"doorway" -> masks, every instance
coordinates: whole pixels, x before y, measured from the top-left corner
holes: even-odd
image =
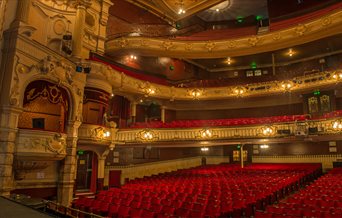
[[[76,186],[76,190],[82,192],[90,191],[94,192],[96,191],[97,173],[97,154],[92,151],[81,151],[83,152],[78,152],[77,167]]]

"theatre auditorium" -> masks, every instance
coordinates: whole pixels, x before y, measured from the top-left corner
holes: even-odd
[[[342,0],[0,0],[0,218],[78,217],[83,218],[240,218],[342,218]]]

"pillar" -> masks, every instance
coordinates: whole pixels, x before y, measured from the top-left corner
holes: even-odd
[[[86,8],[90,6],[91,4],[91,0],[79,0],[78,2],[77,0],[76,11],[76,15],[74,28],[73,37],[73,55],[78,58],[82,58],[83,41],[84,29],[84,25],[86,14]]]
[[[78,121],[68,122],[67,130],[66,151],[66,156],[61,166],[60,173],[60,177],[58,181],[58,185],[57,202],[65,206],[69,206],[73,198],[73,194],[74,188],[77,158],[76,152],[77,148],[77,143],[78,129],[81,124],[82,123]]]
[[[31,4],[31,0],[18,0],[16,14],[14,22],[14,24],[17,24],[21,22],[28,23],[29,13]]]
[[[136,119],[136,109],[137,105],[136,102],[131,102],[131,113],[132,123],[135,123]]]
[[[164,124],[165,122],[165,106],[161,106],[161,120]]]
[[[98,168],[97,185],[97,191],[99,191],[103,190],[104,182],[105,164],[106,156],[104,157],[102,156],[98,158]]]
[[[105,50],[105,41],[107,37],[107,23],[109,15],[108,10],[109,12],[109,9],[114,3],[111,2],[111,0],[102,0],[101,5],[101,9],[99,26],[98,36],[97,40],[96,53],[103,54],[104,54]]]
[[[0,127],[0,196],[10,196],[10,191],[14,189],[13,178],[13,163],[16,137],[17,133],[17,126],[19,114],[23,111],[19,108],[5,106],[1,108]]]
[[[241,164],[241,168],[244,168],[244,158],[243,149],[244,145],[242,144],[240,148],[240,154]]]

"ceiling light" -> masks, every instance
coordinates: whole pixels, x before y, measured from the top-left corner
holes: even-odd
[[[137,58],[138,57],[134,55],[130,55],[130,59],[132,60],[136,60]]]
[[[296,53],[291,49],[290,48],[287,54],[291,57]]]
[[[225,0],[227,1],[224,1],[210,8],[209,11],[214,11],[219,12],[220,10],[224,10],[230,7],[231,5],[231,1],[229,0]]]
[[[265,149],[269,148],[269,145],[265,144],[261,145],[260,146],[261,149]]]
[[[229,56],[227,59],[227,64],[230,65],[231,65],[231,58]]]
[[[203,147],[202,146],[201,151],[208,151],[210,149],[207,147]]]
[[[185,14],[185,10],[181,9],[179,9],[178,14]]]

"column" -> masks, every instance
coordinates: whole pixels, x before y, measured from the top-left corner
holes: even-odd
[[[14,189],[13,182],[13,161],[15,148],[15,144],[17,132],[18,115],[22,112],[22,109],[13,107],[3,107],[1,111],[1,115],[0,120],[1,120],[0,127],[0,196],[10,196],[10,191]]]
[[[164,124],[165,122],[165,106],[161,106],[161,120]]]
[[[57,202],[65,206],[69,206],[73,198],[74,185],[75,181],[76,166],[77,156],[76,156],[78,133],[78,129],[82,122],[76,121],[72,121],[74,122],[69,122],[67,127],[66,156],[62,165],[61,164],[59,183],[58,181],[58,185]]]
[[[100,15],[99,29],[98,33],[97,42],[96,52],[102,54],[104,54],[105,50],[105,42],[107,35],[107,23],[109,15],[108,11],[111,6],[115,4],[110,1],[112,0],[101,0],[103,1],[99,4],[102,4],[102,10]]]
[[[83,39],[85,16],[86,18],[86,8],[90,6],[91,4],[91,0],[79,0],[77,5],[76,6],[76,14],[74,30],[73,35],[73,55],[78,58],[82,58]]]
[[[106,156],[102,156],[98,158],[98,168],[97,185],[97,191],[99,191],[103,190],[104,182],[104,176],[105,166],[105,162],[107,155]]]
[[[131,102],[131,113],[132,123],[135,123],[136,119],[136,106],[137,106],[136,102]]]
[[[21,22],[28,23],[29,13],[31,4],[31,0],[19,0],[16,2],[18,2],[17,6],[16,15],[14,22],[15,23]]]

